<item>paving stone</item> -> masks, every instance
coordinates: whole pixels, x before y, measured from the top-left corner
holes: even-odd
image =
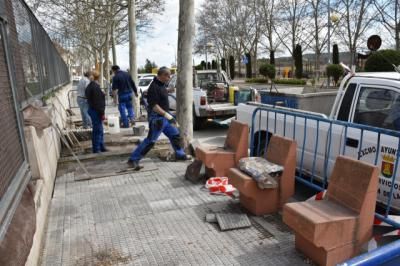
[[[251,222],[246,214],[224,213],[217,213],[216,216],[218,224],[220,227],[222,231],[237,229],[245,228],[251,226]]]
[[[41,265],[103,265],[100,258],[110,258],[115,265],[307,265],[303,257],[294,249],[294,237],[286,227],[281,223],[279,215],[262,217],[250,217],[251,227],[235,230],[221,232],[218,225],[205,222],[204,218],[207,213],[228,213],[239,214],[244,212],[237,200],[233,200],[225,196],[213,196],[203,189],[201,184],[193,184],[183,179],[187,163],[183,162],[148,161],[146,163],[152,164],[158,169],[150,172],[125,173],[118,176],[107,177],[85,181],[75,182],[73,172],[57,178],[54,196],[52,200],[42,256]]]
[[[212,213],[208,213],[207,215],[206,213],[205,220],[206,222],[211,223],[215,223],[219,222],[217,220],[216,214]]]

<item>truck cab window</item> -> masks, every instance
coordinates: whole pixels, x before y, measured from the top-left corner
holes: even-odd
[[[350,84],[349,84],[347,88],[341,104],[337,119],[343,121],[348,121],[350,111],[353,100],[353,99],[357,85],[358,84],[352,83]]]
[[[363,87],[360,91],[354,116],[354,122],[357,123],[377,127],[395,130],[400,130],[400,93],[389,89],[368,87]]]

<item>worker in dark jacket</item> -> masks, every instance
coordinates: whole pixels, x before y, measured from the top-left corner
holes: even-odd
[[[178,160],[186,160],[191,158],[186,155],[181,145],[181,141],[179,132],[175,118],[169,113],[169,105],[167,85],[170,79],[170,69],[163,67],[159,69],[157,76],[154,79],[148,90],[147,96],[148,106],[149,130],[148,135],[140,145],[133,152],[128,162],[128,166],[136,170],[140,170],[143,167],[139,165],[139,161],[148,153],[163,132],[169,139],[175,152],[175,158]]]
[[[120,70],[119,66],[114,65],[116,66],[112,66],[112,71],[114,75],[112,82],[112,89],[113,93],[114,103],[119,105],[118,106],[121,117],[123,125],[121,126],[124,128],[129,128],[129,121],[133,121],[135,117],[132,101],[133,97],[133,92],[137,98],[138,97],[137,88],[131,76],[126,72]]]
[[[92,149],[93,153],[105,152],[107,150],[104,145],[103,126],[103,122],[105,119],[105,96],[99,85],[98,81],[100,76],[97,71],[93,71],[90,76],[91,83],[86,87],[85,94],[88,102],[89,108],[88,112],[91,118],[93,130],[92,131]]]

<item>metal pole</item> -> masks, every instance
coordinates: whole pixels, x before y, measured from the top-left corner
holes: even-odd
[[[330,41],[331,35],[331,29],[330,8],[331,10],[330,4],[330,0],[328,0],[328,39],[327,43],[328,49],[328,64],[332,63],[331,62],[330,44],[331,40]],[[330,86],[330,79],[331,78],[327,77],[327,86],[328,90]]]
[[[389,265],[399,265],[395,263],[398,263],[400,255],[400,240],[391,243],[367,253],[361,255],[338,265],[343,266],[355,266],[384,265],[382,264]]]
[[[208,57],[207,44],[205,45],[205,49],[206,63],[206,70],[208,70]]]

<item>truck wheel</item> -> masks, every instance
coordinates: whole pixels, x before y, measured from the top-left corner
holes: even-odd
[[[193,129],[196,131],[203,129],[205,127],[207,120],[206,118],[198,117],[197,118],[194,114],[193,116]]]
[[[269,143],[271,136],[272,138],[272,133],[268,132],[264,131],[265,130],[257,132],[254,135],[254,144],[253,142],[254,147],[252,147],[252,155],[262,157],[264,156],[267,146],[267,142]]]

